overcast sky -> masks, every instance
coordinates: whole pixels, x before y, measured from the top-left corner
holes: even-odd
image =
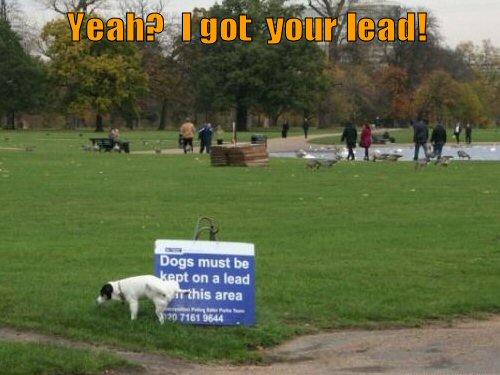
[[[403,6],[416,7],[424,7],[430,9],[439,20],[440,30],[446,44],[453,47],[461,41],[470,40],[477,44],[486,39],[490,39],[496,47],[500,47],[500,0],[422,0],[405,0],[400,2]],[[42,24],[46,20],[54,15],[44,9],[43,0],[17,0],[26,13],[29,20]],[[216,2],[212,0],[167,0],[167,8],[169,12],[179,14],[184,11],[190,11],[195,7],[209,7]]]

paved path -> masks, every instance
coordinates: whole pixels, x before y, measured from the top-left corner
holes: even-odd
[[[144,367],[144,372],[124,371],[116,370],[107,372],[108,375],[279,375],[347,375],[364,374],[397,375],[405,374],[438,375],[500,374],[500,316],[492,316],[486,321],[461,321],[448,325],[444,323],[416,329],[366,330],[345,330],[300,337],[275,348],[262,352],[266,363],[258,366],[206,365],[195,364],[164,356],[130,351],[76,342],[58,337],[54,337],[36,333],[20,332],[5,328],[0,328],[0,340],[23,342],[39,342],[112,352],[122,357],[140,364]]]
[[[307,140],[302,136],[293,136],[285,138],[278,138],[268,139],[267,146],[268,144],[268,152],[293,152],[301,149],[305,150],[309,148],[309,144],[306,142],[314,139],[335,136],[340,136],[342,133],[330,133],[327,134],[310,135]]]
[[[340,136],[342,133],[331,133],[327,134],[310,135],[307,140],[302,136],[293,136],[285,138],[271,138],[267,140],[268,152],[292,152],[296,151],[300,149],[308,149],[309,147],[306,141],[314,139],[335,136]],[[184,150],[177,148],[162,150],[162,154],[182,154]],[[133,154],[151,154],[156,151],[151,150],[146,151],[142,151],[130,152]]]

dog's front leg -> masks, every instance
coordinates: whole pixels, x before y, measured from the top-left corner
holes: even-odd
[[[157,302],[155,302],[155,309],[156,315],[160,323],[160,324],[164,324],[165,318],[164,312],[165,312],[167,306],[168,305],[164,303],[159,301]]]
[[[131,300],[133,301],[128,301],[129,303],[130,310],[131,316],[131,320],[136,320],[137,317],[139,304],[137,300]]]

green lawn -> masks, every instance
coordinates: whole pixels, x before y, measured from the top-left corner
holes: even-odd
[[[112,368],[137,367],[113,355],[91,351],[71,349],[49,345],[36,344],[6,343],[0,341],[0,374],[17,375],[97,375],[101,374],[106,370]]]
[[[498,162],[453,162],[447,169],[431,165],[416,173],[412,163],[339,163],[335,168],[306,171],[303,160],[272,159],[269,168],[212,168],[206,155],[142,155],[82,152],[82,137],[73,132],[0,132],[0,325],[37,330],[92,342],[98,342],[141,350],[157,351],[199,360],[228,360],[234,362],[260,359],[256,348],[272,346],[298,333],[345,327],[415,326],[432,319],[500,311],[500,231],[500,179]],[[193,327],[170,323],[158,326],[151,303],[143,301],[138,320],[130,323],[127,305],[118,303],[99,308],[94,304],[100,287],[107,280],[153,272],[153,246],[156,239],[190,239],[198,216],[216,217],[220,227],[219,239],[226,241],[252,242],[256,244],[257,326],[250,328]],[[126,138],[157,140],[158,133],[135,132]],[[35,152],[4,150],[34,144]]]

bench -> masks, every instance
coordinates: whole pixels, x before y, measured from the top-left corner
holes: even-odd
[[[395,143],[395,138],[391,136],[390,136],[388,132],[383,133],[385,134],[379,135],[374,135],[372,136],[372,140],[374,144],[378,144]]]
[[[130,153],[129,142],[121,142],[123,141],[116,142],[112,139],[108,138],[89,138],[92,143],[92,147],[95,148],[97,147],[99,151],[105,150],[103,151],[108,152],[109,152],[115,149],[120,152],[124,151],[126,153]],[[117,148],[114,146],[118,146]]]

